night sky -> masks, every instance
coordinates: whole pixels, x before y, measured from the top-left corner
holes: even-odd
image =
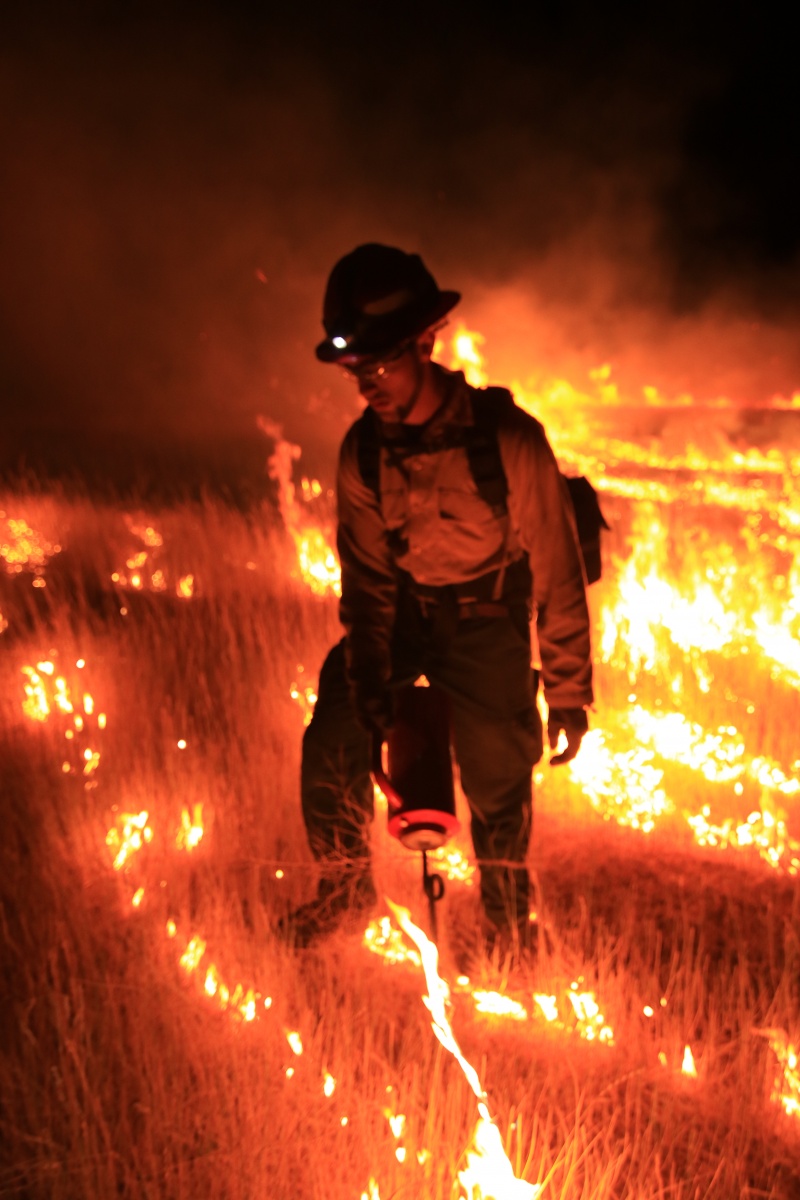
[[[0,30],[0,341],[1,465],[48,460],[62,468],[103,460],[111,474],[123,456],[174,446],[198,460],[262,454],[255,414],[277,417],[313,460],[329,458],[357,406],[344,380],[314,360],[324,282],[335,259],[363,240],[382,240],[420,251],[442,285],[463,291],[460,317],[486,334],[492,373],[499,383],[546,369],[581,382],[588,368],[607,360],[634,401],[643,384],[754,405],[800,389],[800,165],[796,52],[790,24],[766,6],[548,4],[484,9],[331,4],[273,15],[266,5],[141,4],[30,5]]]

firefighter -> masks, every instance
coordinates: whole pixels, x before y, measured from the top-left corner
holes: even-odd
[[[362,245],[336,263],[328,282],[322,314],[326,337],[316,348],[317,359],[343,368],[368,406],[343,439],[338,466],[338,546],[342,571],[341,621],[347,634],[330,652],[321,670],[316,709],[304,736],[301,778],[302,807],[310,848],[321,869],[316,896],[283,919],[280,932],[301,946],[338,927],[349,913],[362,918],[376,900],[369,855],[369,827],[372,819],[371,738],[391,728],[395,690],[423,674],[450,697],[454,749],[471,815],[471,834],[478,864],[487,949],[530,946],[528,853],[532,810],[532,769],[543,753],[543,730],[536,703],[537,674],[531,668],[530,617],[535,618],[551,749],[565,733],[566,749],[549,763],[568,762],[578,752],[593,698],[589,624],[583,568],[569,498],[541,424],[509,401],[475,451],[475,410],[482,393],[432,359],[436,334],[461,295],[440,289],[419,256],[375,243]]]

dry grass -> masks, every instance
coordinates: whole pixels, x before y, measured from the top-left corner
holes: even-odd
[[[301,662],[312,680],[338,629],[334,604],[311,597],[290,575],[290,549],[265,511],[243,515],[211,499],[146,514],[164,537],[159,562],[170,579],[194,573],[195,598],[115,592],[108,579],[135,547],[120,507],[62,495],[6,497],[43,536],[64,546],[35,592],[27,575],[3,578],[0,607],[10,625],[2,636],[0,932],[3,1019],[0,1025],[0,1196],[98,1200],[114,1197],[358,1200],[374,1178],[381,1197],[441,1200],[458,1195],[457,1176],[476,1121],[475,1101],[458,1066],[434,1039],[421,999],[422,977],[412,966],[387,966],[348,934],[295,956],[269,934],[272,920],[314,885],[296,796],[302,716],[288,694]],[[563,773],[540,787],[533,861],[547,943],[534,979],[483,968],[483,981],[534,1008],[533,990],[563,996],[580,975],[615,1032],[614,1046],[586,1043],[572,1030],[479,1015],[467,991],[454,995],[453,1022],[463,1050],[479,1071],[517,1173],[563,1200],[800,1196],[798,1125],[771,1100],[776,1061],[762,1029],[799,1033],[800,919],[797,883],[740,855],[702,853],[674,829],[643,836],[600,821]],[[108,716],[95,788],[61,771],[65,742],[55,720],[37,726],[21,714],[21,666],[54,652],[65,667],[85,657],[84,682]],[[190,931],[202,934],[220,974],[271,997],[273,1005],[251,1024],[235,1018],[202,995],[202,973],[187,974],[177,963]],[[375,825],[377,872],[384,891],[424,920],[417,865]],[[128,878],[112,871],[105,835],[115,816],[148,809],[155,835]],[[477,916],[475,890],[450,883],[440,918],[445,968]],[[182,810],[203,803],[206,836],[191,856],[173,846]],[[797,697],[786,694],[771,724],[772,745],[791,746],[797,727]],[[600,677],[601,704],[621,708],[629,685],[609,671]],[[406,1116],[401,1164],[386,1111]],[[751,680],[759,704],[775,703],[774,683]],[[698,1079],[680,1074],[685,1044],[694,1049]],[[134,877],[147,885],[141,909],[130,907]],[[658,694],[658,679],[637,688],[643,702]],[[299,1031],[304,1054],[293,1054],[286,1032]],[[337,1081],[332,1097],[322,1093],[328,1071]],[[178,938],[164,936],[168,917],[178,923]],[[676,776],[670,786],[687,790],[698,784]]]

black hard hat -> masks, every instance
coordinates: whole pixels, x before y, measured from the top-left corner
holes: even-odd
[[[378,355],[392,349],[405,340],[416,336],[442,319],[460,300],[460,294],[453,291],[441,291],[419,256],[376,243],[360,245],[336,263],[329,278],[324,300],[323,323],[327,336],[316,348],[316,356],[323,362],[332,363],[351,356]]]

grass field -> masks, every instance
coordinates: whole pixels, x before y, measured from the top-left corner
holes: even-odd
[[[459,841],[439,919],[441,970],[453,989],[450,1019],[462,1051],[476,1071],[517,1180],[476,1189],[464,1181],[479,1112],[465,1073],[431,1030],[423,975],[384,900],[372,933],[343,932],[311,951],[294,955],[271,936],[271,924],[316,882],[300,819],[297,782],[305,696],[338,629],[335,597],[311,592],[298,569],[296,546],[270,502],[244,513],[212,497],[155,511],[19,484],[0,499],[5,571],[0,577],[0,795],[0,935],[3,1020],[0,1024],[0,1196],[100,1200],[116,1197],[361,1200],[530,1197],[533,1193],[570,1200],[800,1197],[800,1080],[793,1048],[800,1046],[800,672],[792,668],[800,637],[797,479],[787,467],[768,512],[741,506],[728,480],[727,500],[653,494],[652,471],[628,471],[629,488],[608,484],[603,505],[612,521],[604,581],[592,590],[599,695],[591,735],[572,769],[538,768],[533,869],[545,946],[535,973],[508,973],[487,962],[459,983],[455,962],[479,916],[467,841]],[[380,890],[426,926],[419,860],[387,837],[380,814],[373,833]],[[312,496],[305,519],[312,530],[320,518]]]

